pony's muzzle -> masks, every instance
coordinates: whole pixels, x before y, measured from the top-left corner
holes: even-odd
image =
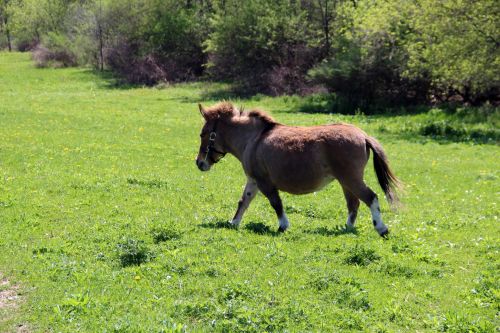
[[[202,171],[207,171],[209,170],[211,166],[210,165],[207,161],[203,160],[196,159],[196,164],[199,170]]]

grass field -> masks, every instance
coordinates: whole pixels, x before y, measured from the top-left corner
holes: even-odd
[[[500,325],[499,310],[500,229],[498,214],[500,149],[498,145],[431,139],[408,130],[439,116],[439,110],[404,116],[348,116],[296,112],[299,97],[272,98],[260,96],[235,102],[239,105],[263,107],[282,123],[308,125],[344,121],[356,124],[380,140],[387,152],[394,172],[407,184],[402,208],[394,213],[384,201],[381,214],[392,233],[385,241],[373,230],[368,208],[361,207],[356,232],[345,232],[346,209],[341,189],[335,182],[319,193],[303,196],[282,195],[292,227],[284,234],[277,234],[276,216],[265,198],[259,195],[248,210],[238,231],[226,227],[234,213],[246,179],[236,158],[228,156],[208,173],[200,173],[194,164],[202,121],[195,103],[216,103],[218,85],[200,83],[158,88],[121,88],[85,69],[34,69],[28,54],[0,53],[0,278],[4,278],[0,291],[17,293],[16,304],[0,307],[0,332],[92,332],[269,331],[466,332],[498,332]],[[366,176],[368,184],[381,196],[370,161]],[[473,125],[495,131],[496,123]]]

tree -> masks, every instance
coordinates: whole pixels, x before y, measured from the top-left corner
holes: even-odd
[[[9,17],[10,15],[9,0],[0,0],[0,32],[4,32],[6,36],[8,48],[9,52],[12,51],[12,46],[10,28],[10,21]]]
[[[449,0],[434,1],[428,0],[419,0],[414,8],[414,20],[411,33],[405,46],[408,51],[409,56],[407,69],[405,75],[411,78],[421,77],[425,74],[431,78],[435,96],[443,98],[450,94],[460,94],[466,102],[477,103],[498,94],[500,89],[500,29],[498,25],[498,19],[500,15],[500,8],[495,0],[484,0],[480,1],[468,0],[453,1]]]

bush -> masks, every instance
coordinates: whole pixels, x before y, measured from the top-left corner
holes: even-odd
[[[388,107],[399,105],[418,104],[426,101],[430,82],[424,76],[411,78],[403,76],[407,59],[407,53],[402,44],[405,42],[407,25],[409,19],[404,11],[399,11],[398,2],[385,2],[376,4],[363,3],[353,10],[345,12],[352,20],[345,20],[343,32],[335,40],[332,46],[332,55],[309,71],[309,77],[312,81],[325,86],[337,95],[337,99],[342,101],[343,113],[354,113],[358,108],[367,113],[375,113]]]
[[[16,49],[21,52],[23,52],[34,51],[38,45],[38,42],[35,40],[17,40],[16,43]]]
[[[297,93],[303,95],[310,93],[321,88],[312,86],[306,77],[307,71],[312,66],[316,51],[313,49],[308,47],[304,44],[297,45],[285,45],[288,49],[285,54],[287,54],[282,64],[274,66],[266,76],[266,80],[263,89],[274,95],[291,95]]]
[[[65,50],[61,50],[55,51],[49,49],[42,45],[38,45],[32,52],[32,57],[37,67],[56,67],[54,68],[63,67],[69,67],[77,65],[75,56],[69,52]]]
[[[206,50],[209,54],[208,63],[209,74],[216,79],[232,79],[247,91],[264,92],[273,94],[292,93],[304,89],[306,72],[313,65],[317,52],[308,43],[310,31],[307,21],[306,12],[297,4],[282,0],[274,1],[255,0],[242,2],[231,1],[226,6],[227,14],[217,13],[213,20],[213,31],[206,42]],[[286,15],[282,13],[295,13],[292,15]]]
[[[66,36],[62,34],[50,33],[43,39],[42,44],[37,45],[33,51],[32,56],[37,67],[68,67],[77,65],[76,55],[70,50],[70,43]]]
[[[137,56],[137,52],[131,44],[126,41],[122,41],[122,42],[107,50],[105,57],[105,61],[110,70],[117,74],[122,80],[128,83],[151,85],[161,81],[166,81],[168,75],[154,56],[148,55],[141,57]]]
[[[199,22],[202,14],[185,7],[174,1],[147,1],[131,2],[127,5],[121,4],[111,4],[102,15],[101,24],[106,30],[106,37],[104,51],[104,61],[106,66],[126,82],[151,85],[164,81],[176,82],[194,79],[202,74],[205,60],[202,50],[202,44],[204,31]]]

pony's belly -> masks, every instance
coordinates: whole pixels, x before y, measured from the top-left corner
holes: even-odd
[[[293,177],[293,175],[288,176],[286,181],[278,182],[277,187],[279,190],[293,194],[306,194],[319,191],[334,180],[334,177],[329,175],[321,178],[309,178]]]

